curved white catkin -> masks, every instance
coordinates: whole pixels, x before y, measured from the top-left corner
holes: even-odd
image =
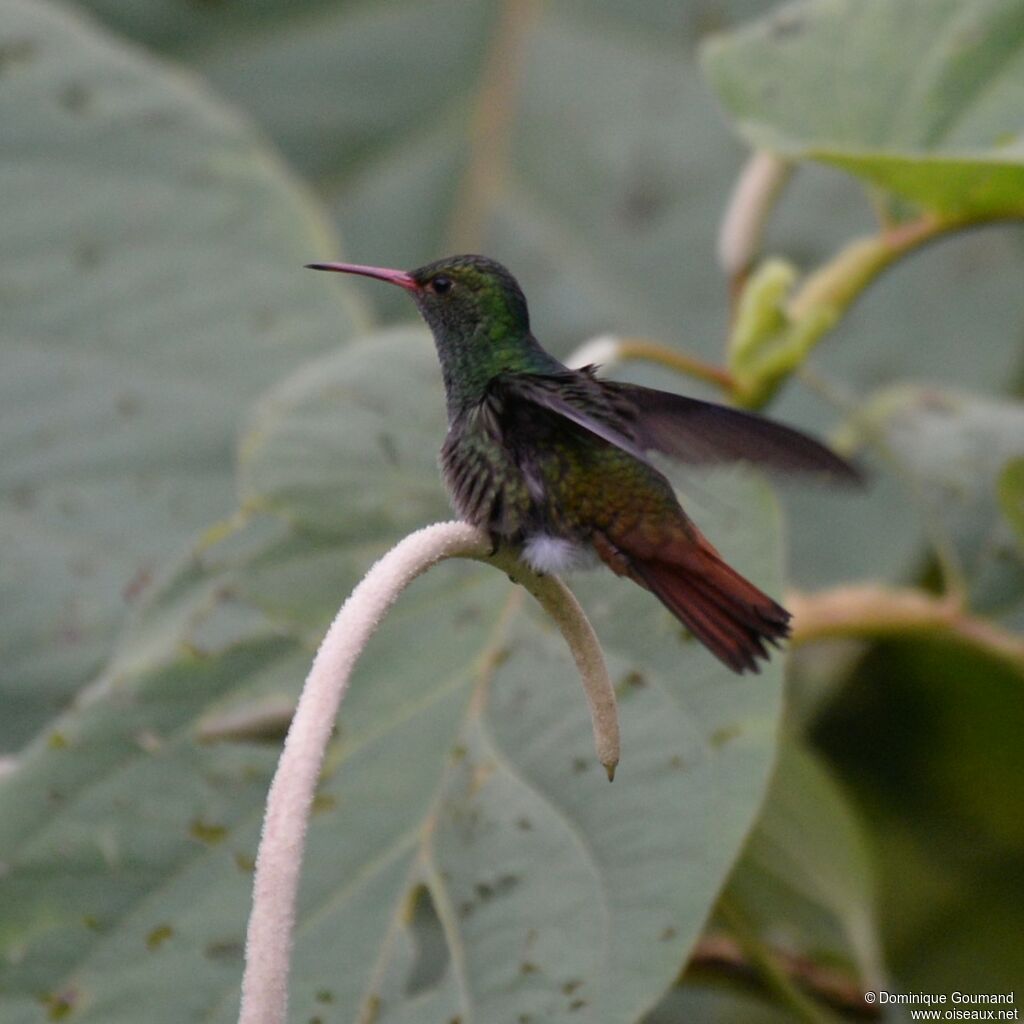
[[[445,522],[426,527],[405,538],[374,565],[341,608],[317,652],[294,715],[268,797],[254,879],[253,902],[248,928],[239,1024],[286,1024],[288,984],[299,877],[308,821],[323,758],[355,661],[392,604],[415,578],[440,561],[454,556],[483,560],[515,576],[555,620],[569,644],[583,680],[592,717],[598,754],[611,779],[619,756],[619,735],[614,693],[594,631],[569,589],[556,577],[539,577],[509,553],[490,554],[490,540],[485,534],[464,522]]]

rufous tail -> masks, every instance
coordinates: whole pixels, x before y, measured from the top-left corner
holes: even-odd
[[[738,673],[761,670],[756,659],[769,657],[766,642],[775,644],[789,635],[791,614],[724,562],[713,547],[698,535],[698,542],[688,541],[681,552],[667,551],[658,553],[661,557],[639,558],[631,553],[622,552],[630,576],[653,593],[720,661]]]

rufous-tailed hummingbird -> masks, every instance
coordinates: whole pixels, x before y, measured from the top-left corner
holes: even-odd
[[[518,283],[501,264],[476,254],[445,258],[410,272],[342,263],[315,263],[309,267],[373,277],[407,289],[433,333],[447,393],[448,430],[441,452],[442,473],[457,514],[490,534],[494,544],[511,544],[537,572],[557,573],[599,561],[652,592],[713,654],[734,671],[758,670],[757,658],[768,656],[764,641],[776,642],[788,635],[790,613],[730,567],[682,509],[668,480],[648,459],[649,451],[660,451],[690,464],[742,460],[781,470],[815,472],[854,481],[858,471],[816,440],[758,415],[641,386],[599,379],[594,365],[573,371],[545,351],[531,333],[527,304]]]

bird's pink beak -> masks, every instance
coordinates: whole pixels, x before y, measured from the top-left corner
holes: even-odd
[[[305,268],[326,271],[340,272],[370,277],[398,285],[410,291],[419,291],[421,287],[414,277],[405,271],[336,262],[316,263],[307,264]]]

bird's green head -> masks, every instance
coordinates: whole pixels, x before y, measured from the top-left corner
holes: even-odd
[[[499,263],[479,255],[463,255],[438,260],[411,273],[419,288],[412,294],[422,315],[436,334],[486,335],[492,337],[505,335],[522,336],[529,334],[529,318],[526,300],[515,278]]]
[[[478,399],[492,377],[506,370],[540,370],[553,362],[531,336],[526,300],[515,278],[500,263],[480,255],[459,255],[442,259],[411,271],[404,271],[342,263],[308,264],[313,269],[336,271],[370,277],[406,288],[432,331],[442,366],[450,411],[456,411]]]
[[[473,337],[481,341],[502,336],[526,336],[529,332],[529,320],[526,300],[515,278],[500,263],[480,255],[460,255],[444,258],[412,271],[403,271],[341,263],[309,264],[314,269],[337,271],[371,277],[401,286],[410,292],[421,314],[433,331],[440,347],[447,339],[455,342]]]

